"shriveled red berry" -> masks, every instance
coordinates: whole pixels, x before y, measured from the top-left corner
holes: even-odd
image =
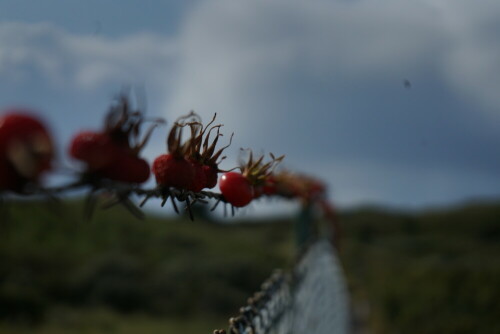
[[[265,181],[264,185],[262,187],[262,193],[265,195],[273,195],[276,193],[277,189],[276,181],[274,177],[271,174]]]
[[[108,167],[116,158],[117,145],[114,144],[111,138],[107,133],[90,131],[84,131],[75,135],[72,140],[70,145],[69,152],[70,156],[76,159],[86,163],[89,171],[93,171]]]
[[[189,189],[194,178],[195,172],[191,163],[183,158],[179,158],[175,157],[171,154],[164,154],[157,157],[154,162],[152,167],[152,171],[155,176],[157,184],[166,187],[174,187],[180,189]]]
[[[208,124],[203,125],[200,116],[193,112],[187,115],[180,117],[171,130],[168,136],[167,142],[168,152],[177,157],[183,157],[189,161],[194,162],[195,177],[189,190],[200,191],[205,188],[212,188],[216,186],[219,172],[218,164],[227,157],[221,155],[231,143],[232,139],[232,134],[229,140],[229,144],[217,150],[218,141],[221,136],[220,131],[222,124],[213,125],[216,115],[212,119]],[[190,129],[190,139],[182,141],[182,133],[184,129]]]
[[[127,96],[123,94],[118,97],[117,103],[112,105],[105,119],[103,131],[83,131],[75,135],[69,148],[69,152],[72,157],[87,164],[85,173],[98,178],[102,177],[112,180],[134,183],[141,183],[147,180],[150,174],[149,164],[138,155],[149,139],[154,128],[163,121],[156,119],[141,139],[141,126],[145,120],[140,110],[131,109],[131,104]]]
[[[210,189],[214,188],[217,184],[218,178],[218,170],[217,166],[203,165],[203,171],[205,175],[206,183],[205,187]]]
[[[255,186],[253,187],[254,193],[254,198],[256,199],[262,196],[263,194],[263,186]]]
[[[146,182],[150,175],[150,169],[148,163],[143,159],[133,156],[129,154],[124,153],[122,154],[118,154],[116,160],[111,164],[110,164],[99,172],[100,175],[111,180],[112,180],[130,183],[141,183]]]
[[[142,183],[148,180],[151,172],[150,171],[150,167],[146,160],[139,158],[134,158],[133,162],[127,167],[131,169],[130,170],[126,179],[124,179],[125,182],[129,182]]]
[[[312,181],[309,188],[309,193],[311,197],[320,196],[326,192],[326,186],[322,182],[316,181]]]
[[[41,135],[50,139],[50,136],[46,128],[40,120],[29,111],[15,109],[5,112],[4,114],[0,119],[0,152],[4,153],[7,147],[12,140],[21,139],[30,140],[37,136]]]
[[[51,163],[54,152],[51,137],[47,129],[41,121],[29,111],[16,109],[7,111],[0,119],[0,158],[2,166],[0,172],[5,174],[0,176],[3,180],[0,183],[2,188],[20,192],[27,182],[37,182],[41,174],[51,168]]]
[[[194,192],[198,192],[205,188],[207,183],[206,175],[204,171],[204,166],[199,163],[195,161],[191,161],[191,164],[193,168],[194,174],[190,187],[188,189]]]
[[[245,206],[251,202],[254,197],[254,189],[250,182],[245,178],[242,174],[234,172],[229,172],[222,175],[219,186],[222,194],[227,201],[231,204],[236,207],[241,207]]]

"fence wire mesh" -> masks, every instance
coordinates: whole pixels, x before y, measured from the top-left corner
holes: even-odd
[[[230,319],[229,333],[234,334],[343,334],[349,332],[349,310],[347,289],[342,270],[334,249],[328,241],[320,240],[310,245],[291,273],[276,272],[263,284],[262,289],[249,299],[248,305],[240,309],[240,316]],[[214,333],[223,333],[223,331],[217,331]]]

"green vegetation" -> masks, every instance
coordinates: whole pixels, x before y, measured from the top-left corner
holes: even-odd
[[[234,224],[229,218],[225,224],[217,224],[201,219],[192,222],[183,217],[168,219],[150,215],[145,221],[137,220],[120,208],[98,212],[92,221],[86,223],[82,218],[81,202],[70,202],[51,210],[44,202],[17,202],[1,207],[0,218],[0,333],[78,333],[210,333],[212,329],[226,326],[228,317],[237,313],[238,309],[275,267],[287,268],[291,262],[294,250],[291,222],[281,221],[253,224]],[[343,237],[341,255],[352,293],[354,310],[361,322],[374,333],[486,333],[500,332],[496,318],[500,309],[500,204],[483,204],[449,210],[412,214],[368,208],[345,212],[342,216]]]
[[[370,311],[368,325],[374,333],[500,333],[500,324],[497,318],[500,311],[500,204],[478,204],[451,210],[411,214],[397,213],[371,209],[358,210],[345,214],[343,218],[344,234],[342,258],[354,297],[354,305],[369,306]]]
[[[286,223],[266,224],[242,224],[235,226],[209,223],[200,219],[192,222],[183,217],[171,220],[155,217],[139,221],[120,208],[98,212],[92,221],[84,222],[80,203],[67,203],[57,211],[50,210],[45,203],[22,202],[8,205],[0,226],[0,323],[0,332],[16,333],[15,327],[22,333],[23,326],[30,325],[28,333],[67,333],[67,317],[74,333],[94,333],[108,332],[109,327],[116,328],[116,333],[130,333],[121,328],[139,328],[144,325],[142,332],[158,333],[170,328],[179,328],[181,323],[187,323],[183,333],[198,332],[201,327],[209,334],[215,327],[225,327],[229,316],[234,315],[249,296],[275,268],[287,266],[293,254],[291,230]]]

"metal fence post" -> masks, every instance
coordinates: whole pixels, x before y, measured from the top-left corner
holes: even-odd
[[[310,240],[313,233],[313,212],[312,205],[308,204],[302,205],[302,207],[295,221],[295,230],[296,244],[300,250]]]

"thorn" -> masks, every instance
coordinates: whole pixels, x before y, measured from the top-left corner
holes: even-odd
[[[129,198],[126,198],[119,202],[129,211],[129,212],[137,218],[143,220],[145,217],[144,213],[136,207],[133,203]]]
[[[214,211],[221,201],[221,199],[218,199],[214,205],[210,210],[210,211]]]
[[[192,214],[191,205],[189,199],[189,198],[185,200],[186,204],[186,210],[188,211],[189,215],[191,221],[194,221],[193,212]]]
[[[151,195],[147,195],[141,202],[139,205],[140,208],[142,208],[145,204],[151,197]]]
[[[207,200],[200,198],[196,198],[191,202],[191,206],[192,205],[199,202],[200,203],[204,204],[208,204],[209,202]]]
[[[99,207],[104,210],[105,210],[109,209],[118,204],[122,202],[122,199],[117,198],[113,198],[111,199],[105,203],[104,203]]]
[[[179,210],[173,196],[170,196],[170,197],[172,204],[173,207],[176,213],[179,214]]]
[[[166,203],[167,199],[168,201],[169,195],[167,195],[169,194],[165,195],[165,197],[163,197],[161,205],[161,207],[164,207]]]

